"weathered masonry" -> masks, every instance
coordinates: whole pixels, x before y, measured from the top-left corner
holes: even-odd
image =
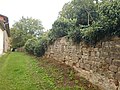
[[[73,44],[70,40],[69,42],[65,37],[58,39],[53,45],[49,46],[47,51],[46,53],[46,57],[49,58],[55,58],[53,59],[58,60],[61,62],[71,66],[80,73],[79,74],[79,75],[85,78],[94,84],[99,86],[102,90],[120,90],[120,38],[116,37],[111,40],[107,41],[104,41],[97,44],[96,47],[89,47],[83,42],[82,42],[78,45]]]
[[[8,49],[10,49],[10,45],[9,40],[10,34],[9,25],[8,18],[7,17],[0,14],[0,54],[4,53],[2,52],[7,52]]]

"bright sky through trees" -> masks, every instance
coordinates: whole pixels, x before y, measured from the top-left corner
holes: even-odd
[[[22,16],[26,17],[29,16],[27,17],[32,17],[38,19],[40,19],[41,20],[43,25],[45,28],[46,29],[50,29],[53,23],[57,18],[59,11],[61,11],[64,4],[72,0],[0,0],[0,14],[1,14],[5,15],[9,17],[10,25],[11,27],[13,23],[14,25],[14,22],[19,20]]]

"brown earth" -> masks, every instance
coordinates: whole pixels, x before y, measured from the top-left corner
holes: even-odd
[[[77,89],[74,89],[74,87],[78,87],[79,89],[76,90],[80,90],[100,90],[99,88],[88,81],[84,78],[77,75],[78,74],[74,69],[69,66],[59,62],[60,61],[57,61],[53,59],[48,59],[44,57],[45,58],[41,58],[39,61],[39,62],[40,67],[42,67],[47,70],[45,71],[49,73],[47,73],[50,77],[54,77],[55,83],[56,81],[56,85],[58,88],[65,87],[69,87],[71,88],[66,90],[75,90]]]

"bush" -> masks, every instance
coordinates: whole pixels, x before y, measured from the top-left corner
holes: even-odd
[[[82,35],[79,28],[75,28],[73,32],[73,30],[69,32],[68,37],[68,38],[72,39],[73,42],[79,44],[82,39]]]
[[[43,38],[39,39],[38,43],[37,43],[35,48],[34,49],[34,55],[40,57],[44,55],[46,50],[47,50],[47,42],[48,42],[46,37],[41,37]]]
[[[116,0],[112,2],[110,2],[100,3],[98,12],[99,14],[99,22],[97,19],[97,21],[95,20],[90,27],[86,26],[81,26],[79,22],[78,23],[76,19],[70,19],[62,17],[60,17],[56,20],[52,26],[52,29],[48,32],[42,35],[38,40],[34,39],[34,38],[27,41],[25,45],[25,47],[26,51],[30,53],[40,57],[40,56],[44,55],[45,51],[47,50],[47,46],[54,43],[54,41],[61,37],[68,36],[68,38],[72,39],[73,42],[79,44],[82,39],[86,44],[88,44],[94,46],[100,41],[104,39],[104,38],[108,38],[114,36],[119,36],[120,38],[120,6],[120,2]],[[79,25],[76,25],[76,21],[77,23]]]
[[[48,34],[48,38],[47,36],[48,40],[48,44],[50,45],[53,44],[56,39],[57,39],[54,34],[52,30],[50,30]]]
[[[39,44],[38,43],[34,49],[34,55],[40,57],[44,55],[45,53],[45,49],[43,45]]]
[[[101,4],[99,10],[98,9],[99,14],[100,18],[99,16],[99,21],[95,22],[91,27],[87,28],[82,31],[83,35],[83,39],[87,44],[95,46],[97,42],[98,42],[106,38],[110,38],[114,36],[119,36],[120,38],[120,9],[119,11],[120,6],[120,2],[116,0],[117,1],[110,2],[106,2]]]
[[[90,27],[83,30],[83,37],[82,38],[85,43],[92,46],[95,46],[97,43],[98,42],[101,40],[105,37],[104,30],[100,29],[102,28],[97,27],[93,28],[94,27]]]
[[[31,54],[34,54],[34,48],[35,48],[37,43],[37,39],[33,38],[32,39],[28,39],[26,43],[25,42],[25,46],[24,46],[26,51]]]
[[[26,52],[29,52],[27,53],[32,54],[39,57],[43,55],[44,55],[44,54],[47,49],[47,45],[48,41],[47,38],[47,34],[46,33],[44,34],[36,39],[36,38],[29,39],[25,44],[25,47],[24,45]]]
[[[58,38],[62,37],[67,36],[71,29],[72,28],[74,27],[76,20],[75,19],[73,20],[68,19],[61,17],[62,18],[58,18],[54,23],[52,26],[52,28],[49,33],[48,36],[48,37],[50,44],[52,43]]]
[[[53,35],[57,38],[59,38],[67,35],[67,33],[68,23],[59,19],[57,20],[56,20],[52,26],[52,30],[51,30]]]
[[[104,28],[104,32],[105,36],[109,37],[114,36],[120,36],[120,4],[119,0],[116,0],[112,2],[107,2],[100,5],[100,9],[98,10],[100,17],[99,23],[98,21],[100,28],[101,26],[103,30]]]

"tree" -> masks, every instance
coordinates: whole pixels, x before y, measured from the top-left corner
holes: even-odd
[[[24,46],[25,42],[29,39],[31,39],[31,38],[40,36],[43,32],[43,28],[44,29],[42,25],[40,20],[31,18],[26,17],[28,18],[26,18],[22,17],[18,22],[14,23],[11,29],[11,33],[12,43],[12,47],[16,47],[15,48]]]
[[[99,14],[100,18],[98,23],[100,28],[101,26],[105,32],[104,31],[105,36],[111,36],[116,35],[120,36],[120,11],[119,7],[120,9],[120,4],[119,0],[114,0],[112,3],[111,0],[109,0],[109,1],[104,3],[100,5],[100,7],[99,11],[98,11],[100,15]]]
[[[76,19],[77,19],[76,23],[76,27],[77,26],[81,25],[79,24],[83,25],[87,25],[92,24],[92,22],[97,20],[98,16],[97,12],[96,11],[96,6],[94,2],[94,0],[73,0],[70,2],[65,4],[63,7],[62,11],[60,13],[59,17],[63,17],[69,19],[73,19],[71,20]]]

